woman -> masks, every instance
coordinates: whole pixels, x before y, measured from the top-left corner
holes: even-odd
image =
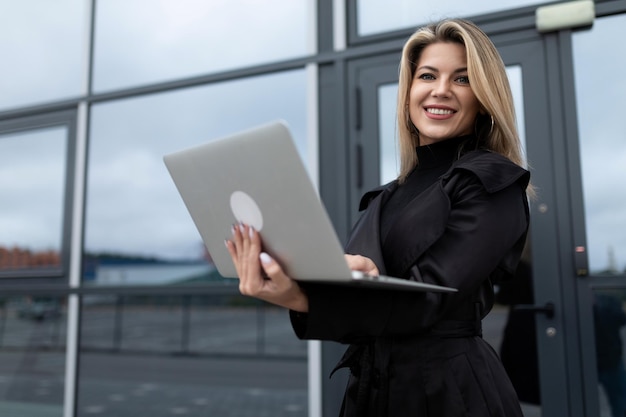
[[[331,340],[351,344],[337,368],[350,367],[351,374],[342,408],[342,416],[522,416],[518,399],[494,350],[481,337],[481,319],[493,308],[493,282],[513,274],[524,245],[529,219],[526,191],[530,175],[523,168],[511,94],[502,60],[488,37],[470,22],[452,18],[418,30],[406,43],[401,58],[398,103],[401,169],[398,179],[366,194],[361,201],[362,215],[352,231],[346,247],[346,260],[352,269],[458,288],[456,294],[363,289],[317,284],[300,284],[286,276],[278,263],[262,252],[260,235],[246,224],[233,228],[233,240],[226,243],[240,275],[240,292],[289,308],[293,327],[299,338]]]

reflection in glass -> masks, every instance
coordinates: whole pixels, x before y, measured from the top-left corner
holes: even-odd
[[[432,2],[408,0],[357,0],[357,16],[358,34],[362,36],[413,27],[443,18],[454,17],[464,17],[475,16],[486,13],[513,9],[536,4],[548,3],[548,0],[493,0],[469,2],[465,0],[450,0],[443,2]]]
[[[626,312],[624,308],[624,302],[626,298],[626,292],[622,290],[596,290],[593,297],[593,310],[595,339],[596,361],[600,394],[600,410],[601,416],[614,417],[621,417],[626,415],[626,371],[624,365],[624,359],[623,340],[626,323]]]
[[[27,417],[36,416],[59,417],[63,416],[64,380],[65,373],[66,307],[65,298],[36,296],[0,298],[0,416]]]
[[[108,0],[97,3],[94,69],[94,90],[101,91],[198,75],[307,55],[307,1],[275,0],[266,3],[255,0],[165,0],[156,2],[152,0]]]
[[[288,315],[285,310],[242,296],[235,287],[217,287],[213,292],[200,295],[182,295],[160,296],[153,295],[117,296],[93,295],[84,297],[81,321],[81,350],[92,352],[115,352],[123,354],[152,353],[163,355],[179,354],[184,355],[246,355],[288,357],[303,360],[306,356],[306,342],[293,337]]]
[[[510,84],[516,115],[518,133],[522,146],[524,155],[526,152],[525,120],[524,107],[523,86],[522,69],[519,65],[506,66],[507,76]]]
[[[93,106],[88,160],[85,244],[85,279],[98,285],[149,284],[219,280],[199,235],[162,161],[162,155],[280,118],[289,123],[301,155],[306,161],[306,82],[304,69],[286,72],[97,105]]]
[[[594,273],[622,274],[626,272],[626,217],[626,194],[623,190],[626,173],[626,143],[624,139],[623,110],[626,106],[626,78],[619,76],[597,76],[600,68],[602,74],[620,74],[626,64],[626,55],[620,52],[623,48],[621,33],[626,23],[626,15],[597,19],[591,31],[577,32],[573,35],[575,77],[580,140],[580,150],[585,210],[587,241],[590,271]]]
[[[536,330],[536,317],[534,313],[517,307],[534,304],[532,256],[528,238],[515,274],[511,279],[498,283],[496,295],[496,304],[483,323],[484,328],[489,329],[496,325],[499,331],[484,338],[497,349],[505,369],[517,393],[526,417],[541,416],[541,403],[539,369]]]
[[[60,0],[50,1],[30,0],[0,1],[0,55],[4,64],[0,66],[0,110],[66,98],[78,95],[82,86],[81,79],[84,57],[83,51],[87,33],[87,18],[86,7],[89,3],[84,0]]]
[[[102,415],[162,415],[211,416],[234,415],[276,416],[285,415],[303,417],[307,416],[307,342],[294,338],[286,311],[239,295],[236,288],[217,288],[214,293],[199,295],[180,295],[88,296],[84,300],[82,309],[78,416],[88,416],[98,406]]]
[[[378,89],[378,94],[379,142],[379,148],[381,164],[380,167],[380,184],[385,184],[397,178],[399,171],[398,148],[397,136],[395,127],[396,123],[397,84],[380,85]]]
[[[0,207],[0,271],[59,267],[62,238],[64,189],[66,164],[67,128],[63,127],[51,128],[0,135],[0,193],[2,200]]]

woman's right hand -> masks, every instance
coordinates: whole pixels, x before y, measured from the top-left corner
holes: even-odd
[[[241,224],[233,226],[232,231],[233,235],[232,241],[228,240],[225,243],[234,263],[240,280],[239,289],[242,294],[253,297],[299,312],[308,312],[308,298],[297,282],[286,275],[279,264],[266,253],[262,251],[262,245],[260,235],[253,227]]]

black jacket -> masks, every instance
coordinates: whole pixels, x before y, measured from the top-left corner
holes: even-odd
[[[350,366],[351,376],[342,411],[342,416],[521,416],[518,400],[495,352],[481,337],[480,321],[493,306],[493,281],[507,277],[514,272],[523,247],[528,226],[529,214],[525,191],[530,174],[500,155],[486,151],[474,151],[462,156],[438,181],[415,198],[408,207],[399,212],[386,240],[381,245],[378,222],[382,205],[397,186],[396,181],[366,194],[361,202],[365,212],[355,226],[346,247],[346,253],[365,255],[373,260],[382,274],[458,288],[459,292],[451,294],[389,290],[377,290],[313,284],[305,284],[309,300],[309,314],[291,313],[293,327],[300,338],[331,340],[352,344],[337,367]]]

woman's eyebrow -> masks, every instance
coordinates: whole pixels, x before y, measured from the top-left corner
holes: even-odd
[[[438,72],[438,69],[427,65],[422,66],[417,68],[418,71],[423,70],[430,70],[428,71]]]
[[[424,70],[426,70],[434,72],[438,72],[440,71],[436,68],[428,65],[425,65],[418,68],[417,67],[417,71]],[[453,73],[462,73],[467,72],[467,67],[462,67],[453,71]]]

